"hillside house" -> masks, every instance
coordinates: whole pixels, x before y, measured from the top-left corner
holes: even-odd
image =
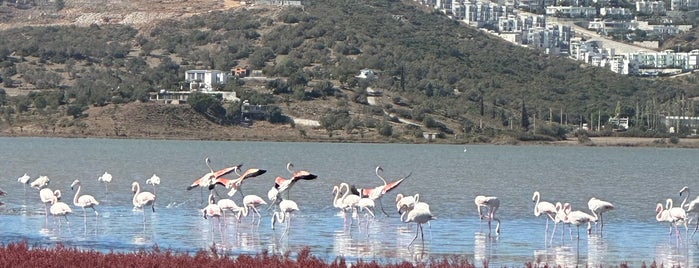
[[[209,91],[213,91],[214,85],[221,84],[226,84],[230,76],[229,72],[226,72],[218,70],[187,70],[185,73],[185,82],[189,84],[189,90]]]
[[[376,71],[369,69],[362,69],[361,71],[360,69],[360,74],[354,77],[357,77],[355,78],[368,79],[375,78],[377,74]]]
[[[245,67],[235,67],[231,69],[231,75],[236,78],[243,78],[248,76],[249,72],[249,70],[247,66]]]

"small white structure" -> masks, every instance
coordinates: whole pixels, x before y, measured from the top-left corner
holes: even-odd
[[[375,71],[370,69],[362,69],[361,71],[360,69],[360,74],[354,77],[358,78],[367,79],[368,79],[376,77],[376,75],[377,75]]]
[[[613,125],[617,126],[621,129],[628,129],[629,127],[629,117],[623,118],[611,117],[613,118],[609,118],[609,123],[611,123]]]

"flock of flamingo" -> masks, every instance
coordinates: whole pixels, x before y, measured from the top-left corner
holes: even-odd
[[[207,188],[209,192],[207,205],[201,211],[205,219],[217,219],[220,232],[227,213],[232,213],[239,223],[242,217],[252,216],[252,223],[259,226],[261,221],[260,206],[268,204],[264,199],[256,195],[244,195],[241,188],[245,180],[265,174],[267,170],[252,168],[242,171],[242,165],[233,166],[214,171],[207,156],[205,162],[209,171],[189,185],[186,189]],[[411,174],[388,183],[381,175],[382,169],[379,165],[375,173],[383,183],[373,188],[361,188],[345,183],[334,186],[333,191],[334,196],[333,205],[342,212],[345,223],[350,212],[350,227],[353,218],[359,219],[358,213],[363,212],[366,218],[375,217],[375,203],[378,202],[382,212],[387,215],[381,203],[381,197],[401,184]],[[288,163],[286,167],[290,174],[290,178],[276,177],[272,188],[268,191],[269,209],[274,209],[271,219],[272,230],[276,223],[286,223],[286,228],[282,236],[283,237],[289,232],[291,213],[299,210],[298,204],[290,198],[290,190],[295,183],[301,180],[314,180],[318,176],[305,170],[293,171],[293,163]],[[40,176],[32,181],[29,175],[25,174],[17,180],[24,185],[39,190],[39,196],[45,207],[46,222],[50,214],[58,221],[59,229],[64,218],[69,224],[68,215],[73,213],[71,206],[61,201],[61,191],[49,189],[50,179],[46,176]],[[434,218],[431,213],[428,204],[419,200],[419,193],[412,196],[405,196],[398,194],[396,198],[396,207],[402,222],[417,222],[417,232],[410,244],[412,244],[422,232],[422,224],[427,223]],[[139,182],[133,181],[132,186],[133,195],[132,202],[135,210],[143,210],[143,221],[146,222],[145,208],[149,207],[154,213],[156,199],[155,186],[160,184],[160,178],[155,174],[145,182],[154,186],[153,192],[142,191]],[[74,192],[73,205],[82,209],[84,221],[87,225],[87,209],[92,209],[97,220],[99,213],[96,208],[100,203],[94,196],[82,193],[80,180],[74,180],[70,187]],[[98,181],[105,183],[105,191],[108,191],[108,185],[112,180],[112,175],[107,172],[98,177]],[[237,193],[243,196],[242,206],[237,205],[231,198]],[[222,198],[217,189],[222,187],[226,189],[230,198]],[[234,172],[238,177],[234,179],[223,178]],[[5,195],[4,191],[0,190],[0,196]]]
[[[215,171],[211,166],[209,158],[204,159],[210,171],[194,181],[187,189],[207,188],[209,192],[207,205],[201,210],[203,217],[217,219],[220,232],[227,213],[233,213],[238,222],[244,217],[251,215],[253,224],[259,225],[262,218],[259,207],[268,204],[264,199],[256,195],[244,195],[241,188],[245,180],[265,174],[267,170],[252,168],[241,171],[242,164]],[[355,217],[359,222],[361,218],[375,218],[375,204],[378,203],[382,212],[387,215],[381,203],[382,197],[402,183],[409,175],[390,182],[381,176],[382,168],[377,166],[375,172],[382,183],[373,188],[358,188],[345,182],[335,185],[331,191],[334,195],[333,204],[340,211],[346,225],[349,212],[350,227]],[[548,236],[549,221],[553,221],[554,227],[550,236],[552,241],[559,223],[576,226],[580,238],[580,226],[586,224],[588,235],[592,230],[591,223],[595,222],[595,230],[602,233],[604,227],[603,214],[614,209],[614,204],[593,197],[588,202],[589,213],[579,210],[573,211],[569,203],[540,201],[541,195],[537,190],[532,196],[535,216],[545,215],[546,221],[545,232]],[[305,170],[293,171],[293,163],[288,163],[286,167],[290,174],[290,178],[276,177],[272,188],[268,191],[269,209],[274,209],[271,219],[271,225],[273,230],[276,222],[287,224],[282,238],[289,232],[291,213],[299,210],[299,205],[290,198],[290,190],[295,183],[301,180],[314,180],[318,176]],[[420,235],[424,244],[423,224],[435,219],[428,204],[420,201],[420,194],[410,195],[397,194],[395,201],[396,209],[400,216],[400,221],[406,223],[413,222],[417,224],[416,234],[409,245],[410,247]],[[670,223],[670,235],[674,226],[679,241],[680,237],[679,225],[684,226],[687,233],[690,213],[699,213],[699,196],[688,203],[689,187],[683,187],[679,193],[685,197],[680,207],[673,207],[673,199],[667,199],[665,206],[659,202],[656,207],[656,217],[657,221]],[[25,174],[17,180],[23,184],[39,190],[39,197],[44,204],[47,223],[49,214],[56,218],[60,229],[62,217],[68,222],[67,216],[73,212],[69,205],[60,201],[61,191],[48,188],[50,180],[47,176],[41,176],[30,182],[31,177]],[[499,197],[479,195],[474,199],[479,219],[488,221],[488,226],[492,233],[491,222],[496,221],[495,234],[500,234],[500,219],[495,215],[500,205]],[[145,182],[154,186],[153,193],[141,190],[140,184],[134,180],[132,184],[133,197],[132,202],[135,209],[143,210],[149,206],[155,213],[155,186],[160,184],[160,178],[155,174]],[[82,209],[84,222],[87,222],[86,209],[91,208],[97,218],[99,214],[95,206],[99,205],[99,201],[91,195],[81,194],[81,182],[75,179],[70,186],[74,190],[73,205]],[[239,207],[231,198],[223,198],[216,190],[221,187],[228,191],[227,196],[232,197],[237,193],[243,196],[243,204]],[[106,172],[97,179],[105,184],[105,191],[113,176]],[[236,179],[223,178],[232,173],[238,175]],[[699,229],[699,220],[693,234]],[[0,196],[5,195],[4,191],[0,190]],[[569,228],[571,239],[573,228]],[[144,210],[143,217],[144,224],[146,219]]]

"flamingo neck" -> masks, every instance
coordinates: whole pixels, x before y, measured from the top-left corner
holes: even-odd
[[[243,217],[247,217],[248,216],[249,210],[248,205],[247,205],[243,204],[245,205],[241,208],[240,212],[241,211]]]
[[[279,223],[283,223],[285,220],[286,216],[286,212],[280,211],[281,212],[276,212],[275,214],[276,218]]]
[[[76,206],[78,205],[78,202],[79,194],[81,190],[81,185],[79,182],[77,185],[77,189],[75,195],[74,194],[74,199],[73,201]]]
[[[340,191],[342,191],[342,189],[346,189],[343,194],[342,198],[343,202],[349,193],[350,189],[349,190],[349,185],[346,183],[342,183],[340,187]]]
[[[684,208],[685,204],[688,199],[689,195],[689,189],[687,189],[686,192],[687,193],[680,206],[682,208]]]
[[[380,175],[378,171],[380,170],[378,169],[377,168],[376,173],[377,177],[383,181],[385,187],[387,185],[387,181]]]
[[[334,192],[335,196],[334,195],[333,205],[336,207],[341,207],[342,205],[339,199],[340,191],[341,191],[339,187],[335,186],[334,188]]]
[[[140,190],[140,185],[138,183],[134,183],[133,187],[131,188],[135,188],[135,190],[132,202],[133,202],[134,205],[136,205],[138,204],[137,199],[138,194],[139,196]]]

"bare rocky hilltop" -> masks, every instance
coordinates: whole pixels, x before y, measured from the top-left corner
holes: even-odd
[[[20,3],[29,1],[17,0],[18,4],[5,2],[0,14],[0,29],[5,29],[24,26],[68,25],[87,26],[94,24],[127,24],[139,29],[144,29],[160,20],[167,19],[179,19],[216,10],[224,10],[241,7],[241,1],[226,0],[222,1],[204,0],[175,0],[171,1],[167,0],[157,1],[147,0],[63,0],[65,6],[58,11],[57,0],[36,1],[33,5]]]

